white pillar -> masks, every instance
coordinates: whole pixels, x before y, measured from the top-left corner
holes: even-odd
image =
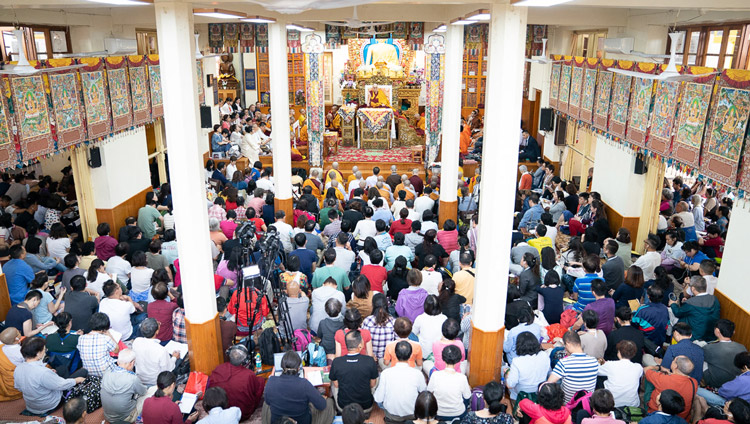
[[[481,185],[482,197],[479,210],[479,231],[477,251],[477,270],[473,314],[473,325],[485,331],[498,331],[504,326],[505,304],[510,256],[511,224],[513,219],[517,160],[517,138],[522,109],[522,90],[524,53],[527,13],[527,8],[498,4],[492,4],[491,9],[487,86],[485,96],[485,114]]]
[[[169,164],[180,265],[186,317],[193,324],[204,323],[213,319],[216,315],[215,293],[213,285],[213,271],[209,238],[205,182],[205,173],[202,168],[202,154],[199,150],[198,133],[200,135],[194,51],[192,7],[190,3],[156,1],[155,7],[163,91],[166,138],[169,154]]]
[[[464,27],[460,25],[448,25],[446,33],[445,52],[445,73],[443,103],[442,138],[441,146],[440,207],[440,226],[448,218],[456,220],[458,168],[462,95],[462,74],[464,41]]]
[[[268,33],[269,43],[268,50],[269,62],[270,96],[272,123],[273,163],[276,197],[280,200],[292,199],[291,182],[291,153],[289,127],[289,93],[287,51],[287,34],[285,21],[280,21],[268,25]]]

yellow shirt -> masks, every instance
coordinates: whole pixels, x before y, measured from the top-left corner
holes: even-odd
[[[341,116],[337,114],[333,117],[332,127],[337,130],[341,128]]]
[[[539,251],[540,255],[543,248],[546,247],[550,247],[554,249],[553,243],[550,237],[543,236],[545,237],[538,237],[531,239],[527,242],[530,246],[534,247]]]
[[[460,295],[467,299],[466,300],[465,304],[472,305],[474,292],[474,284],[476,272],[473,268],[459,271],[453,274],[453,279],[455,283],[455,293]]]
[[[394,191],[394,198],[398,200],[398,192],[402,190],[406,192],[406,196],[405,200],[415,199],[414,193],[410,191],[405,189],[403,183],[399,183],[401,184],[397,185]]]
[[[420,117],[420,118],[416,126],[420,129],[424,131],[426,127],[426,124],[425,117]]]
[[[329,174],[334,171],[336,175],[335,179],[339,181],[339,183],[343,184],[344,180],[343,176],[340,171],[331,168],[325,172],[324,180],[323,183],[326,184],[330,179]]]

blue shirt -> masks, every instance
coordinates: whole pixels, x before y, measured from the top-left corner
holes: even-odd
[[[298,256],[300,263],[300,267],[299,271],[306,275],[308,281],[311,282],[313,274],[312,269],[312,264],[316,262],[318,258],[316,253],[310,249],[304,248],[298,248],[289,253],[289,256]]]
[[[697,251],[697,252],[693,257],[685,256],[684,261],[686,264],[691,265],[696,263],[700,263],[702,260],[709,259],[707,255],[701,251]]]
[[[31,267],[22,259],[10,259],[2,268],[2,269],[6,276],[11,303],[13,305],[17,304],[23,301],[28,291],[28,284],[34,280],[34,273]]]
[[[597,274],[587,274],[583,277],[580,277],[575,280],[573,291],[574,293],[578,293],[578,299],[574,306],[577,311],[580,312],[589,304],[596,300],[592,292],[591,284],[594,279],[600,279]]]
[[[222,135],[217,132],[212,135],[211,142],[212,151],[217,151],[221,150],[221,146],[219,144],[222,140]]]
[[[373,215],[372,219],[375,223],[379,219],[383,220],[386,224],[388,224],[393,221],[393,216],[390,211],[386,208],[382,208],[377,210],[376,210]]]
[[[668,347],[662,361],[661,366],[665,368],[670,369],[672,361],[678,356],[684,355],[692,361],[695,369],[688,375],[700,382],[702,378],[703,374],[704,353],[702,348],[695,344],[689,339],[684,339],[679,342]]]
[[[537,225],[541,220],[541,216],[544,212],[544,210],[540,204],[535,205],[525,212],[518,226],[519,230],[523,228],[531,229],[535,229]]]

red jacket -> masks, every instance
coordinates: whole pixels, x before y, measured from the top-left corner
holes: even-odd
[[[252,371],[244,367],[233,365],[229,363],[223,363],[214,369],[209,378],[209,383],[207,388],[214,387],[221,387],[226,391],[229,408],[235,406],[240,408],[242,412],[242,421],[248,420],[257,407],[261,405],[265,382]]]
[[[519,406],[523,412],[527,414],[531,419],[531,424],[539,424],[543,423],[558,424],[570,424],[571,422],[570,410],[564,407],[558,410],[548,410],[528,399],[522,399],[519,404]]]

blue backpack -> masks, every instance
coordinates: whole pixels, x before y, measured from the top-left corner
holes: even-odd
[[[307,346],[305,353],[306,353],[307,361],[308,366],[317,367],[323,367],[327,366],[327,362],[326,353],[323,347],[316,343],[311,342]]]

